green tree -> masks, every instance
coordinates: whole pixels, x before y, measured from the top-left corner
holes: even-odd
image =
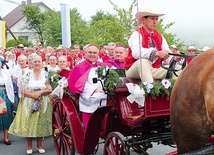
[[[95,15],[91,16],[90,26],[90,30],[92,34],[89,41],[98,45],[99,46],[104,43],[108,43],[111,42],[127,44],[127,42],[126,35],[124,35],[125,29],[118,21],[118,18],[114,15],[107,12],[108,13],[106,13],[102,11],[98,11]]]
[[[52,47],[56,47],[61,44],[62,44],[61,26],[61,21],[60,12],[56,12],[52,10],[50,10],[44,13],[45,19],[44,27],[45,29],[43,37],[44,36],[45,45],[52,46]]]
[[[70,11],[71,22],[70,20],[71,24],[70,23],[71,27],[71,44],[74,45],[74,44],[85,45],[89,43],[91,42],[89,41],[91,37],[92,33],[90,31],[89,26],[87,22],[88,21],[83,20],[82,17],[76,8],[75,8]]]
[[[22,44],[26,47],[29,47],[33,45],[32,42],[30,42],[26,40],[21,36],[20,35],[17,39],[17,40],[12,39],[8,41],[7,40],[6,47],[16,47],[20,44]]]
[[[23,15],[24,14],[26,18],[26,28],[32,31],[33,31],[38,34],[39,40],[43,45],[44,43],[44,39],[43,35],[45,28],[44,30],[45,18],[44,13],[41,12],[38,6],[36,7],[35,7],[31,5],[26,5],[22,11]]]
[[[118,8],[118,6],[114,4],[111,0],[109,0],[110,4],[112,4],[113,8],[117,13],[118,22],[124,27],[126,31],[123,33],[125,33],[127,37],[130,33],[131,32],[137,28],[137,22],[135,18],[133,18],[132,11],[133,13],[133,9],[135,9],[136,4],[136,0],[133,0],[133,1],[130,6],[128,10]]]
[[[98,21],[103,20],[107,20],[115,22],[118,21],[118,18],[114,15],[107,12],[105,12],[100,10],[98,11],[97,11],[95,15],[92,15],[91,18],[90,23],[89,21],[90,25],[96,24],[95,23]]]
[[[92,38],[91,38],[90,42],[92,42],[98,45],[100,45],[104,43],[114,42],[117,43],[122,43],[127,45],[127,40],[125,36],[124,37],[124,32],[125,30],[118,22],[109,20],[100,20],[96,22],[94,22],[94,24],[90,26],[90,29],[93,34]]]

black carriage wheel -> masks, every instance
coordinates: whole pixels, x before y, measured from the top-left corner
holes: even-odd
[[[64,107],[61,100],[57,99],[53,104],[53,110],[52,121],[53,137],[56,150],[57,154],[60,155],[73,155],[75,154],[74,143],[73,145],[72,134],[70,128],[70,123],[67,117],[67,112]]]
[[[129,152],[124,142],[126,139],[121,133],[117,132],[114,132],[110,133],[107,137],[105,141],[104,150],[104,155],[129,155]]]

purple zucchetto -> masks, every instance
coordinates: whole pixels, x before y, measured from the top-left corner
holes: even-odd
[[[125,45],[121,44],[117,44],[115,48],[120,47],[126,48]]]
[[[89,47],[94,46],[98,48],[99,47],[95,44],[88,44],[87,47]]]

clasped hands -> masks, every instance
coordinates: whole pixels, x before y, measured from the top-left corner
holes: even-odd
[[[41,100],[42,98],[42,91],[37,91],[33,93],[33,98],[37,100]]]

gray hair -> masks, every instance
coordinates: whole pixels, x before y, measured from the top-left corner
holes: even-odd
[[[110,48],[111,46],[115,46],[117,45],[113,42],[111,42],[108,44],[108,48]]]
[[[18,60],[25,60],[26,62],[27,58],[25,55],[21,54],[22,55],[18,56]]]
[[[33,62],[37,60],[42,61],[42,60],[41,56],[37,55],[35,55],[34,57],[33,55],[32,62]]]
[[[34,56],[38,55],[35,53],[33,53],[28,56],[28,60],[32,60]]]

